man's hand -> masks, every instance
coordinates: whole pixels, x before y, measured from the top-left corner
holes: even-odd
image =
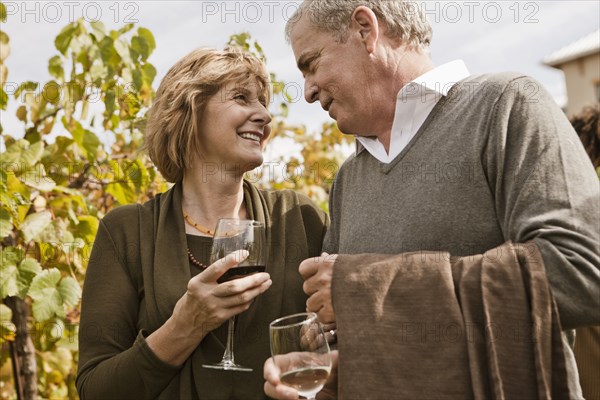
[[[319,257],[304,260],[300,265],[299,272],[305,281],[303,287],[304,292],[309,296],[307,303],[307,311],[317,313],[319,319],[321,323],[330,323],[335,321],[335,315],[333,309],[331,294],[331,286],[334,263],[338,254],[331,255],[324,253]]]

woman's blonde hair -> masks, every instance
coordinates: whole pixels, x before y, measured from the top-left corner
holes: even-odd
[[[178,61],[168,72],[161,82],[149,114],[145,130],[144,147],[155,165],[166,180],[174,183],[182,180],[184,172],[191,164],[195,153],[199,148],[199,133],[197,127],[208,99],[220,91],[223,86],[234,81],[242,86],[258,85],[257,92],[269,102],[269,77],[264,64],[260,59],[237,48],[227,48],[221,51],[213,49],[201,48],[193,51]]]

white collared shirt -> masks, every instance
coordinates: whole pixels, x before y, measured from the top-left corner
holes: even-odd
[[[470,74],[462,60],[456,60],[440,66],[422,75],[405,85],[399,92],[397,96],[395,115],[391,131],[389,153],[387,153],[383,145],[377,138],[357,136],[357,141],[372,155],[382,163],[389,163],[397,157],[415,135],[442,96],[446,96],[452,87],[461,80],[467,78]]]

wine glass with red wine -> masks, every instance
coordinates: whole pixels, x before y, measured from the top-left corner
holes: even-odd
[[[212,247],[210,260],[211,264],[238,250],[245,250],[249,251],[249,256],[236,267],[229,269],[216,282],[222,283],[266,270],[266,250],[265,227],[264,223],[254,220],[232,219],[220,219],[216,228]],[[206,364],[202,367],[216,369],[238,371],[251,371],[253,369],[236,364],[234,358],[233,346],[235,322],[235,316],[228,320],[228,331],[226,348],[221,362],[214,364]]]
[[[300,395],[313,400],[318,392],[322,389],[328,378],[331,371],[332,364],[329,345],[321,325],[315,313],[300,313],[277,319],[269,325],[270,335],[271,353],[275,364],[279,369],[281,373],[280,379],[282,383],[297,390]]]

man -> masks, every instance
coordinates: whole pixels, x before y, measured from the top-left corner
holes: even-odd
[[[580,377],[583,397],[586,399],[600,399],[600,326],[590,326],[576,329],[576,340],[574,350]],[[585,107],[578,113],[570,117],[570,121],[582,142],[600,178],[600,103],[596,103]]]
[[[338,261],[347,254],[384,254],[390,257],[409,252],[438,251],[461,257],[484,254],[506,242],[532,243],[542,256],[546,275],[557,304],[563,329],[598,323],[600,302],[598,181],[566,117],[538,83],[519,74],[470,75],[461,60],[435,67],[427,51],[433,34],[424,14],[412,2],[396,0],[305,0],[286,28],[298,65],[305,78],[305,96],[308,102],[319,101],[344,133],[357,135],[357,151],[342,165],[330,194],[331,227],[322,246],[327,253],[322,258],[307,260],[301,265],[308,310],[316,312],[323,323],[338,322],[344,317],[334,312],[350,303],[358,306],[370,293],[354,292],[352,298],[337,299],[331,294],[346,284]],[[269,359],[265,365],[265,392],[272,397],[295,398],[295,391],[280,384],[278,371]],[[402,275],[387,276],[385,269],[369,268],[374,265],[357,265],[370,271],[366,282],[381,291],[393,288]],[[420,380],[403,380],[401,384],[444,395],[444,382]],[[571,348],[565,350],[570,394],[580,395]],[[340,340],[339,371],[341,377],[353,354],[342,354],[342,331],[337,331]],[[376,344],[378,339],[369,338],[369,326],[355,326],[355,334]],[[435,304],[438,292],[421,294],[428,304]],[[472,376],[463,376],[466,388],[478,371],[472,370]],[[390,326],[389,333],[401,337],[399,327]],[[439,366],[440,370],[453,370],[451,362]],[[391,289],[383,300],[393,299],[396,293]],[[419,304],[415,304],[412,318],[418,318]],[[484,381],[482,396],[491,394]],[[382,302],[381,317],[389,313]],[[439,302],[457,301],[449,296]],[[427,273],[418,282],[427,282]],[[383,349],[372,357],[382,357]]]

